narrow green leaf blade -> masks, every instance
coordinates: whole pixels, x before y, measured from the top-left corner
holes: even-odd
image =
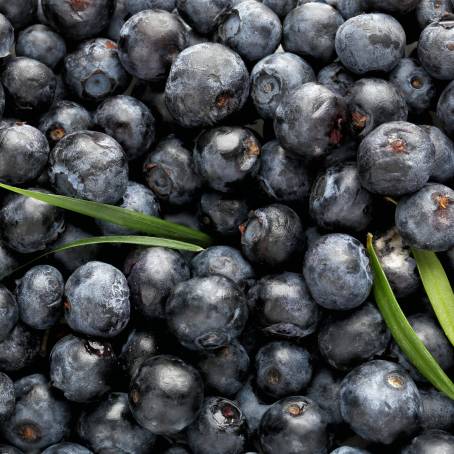
[[[156,235],[160,237],[195,243],[205,247],[209,246],[212,242],[211,238],[204,233],[194,229],[161,219],[157,217],[147,215],[131,210],[115,206],[64,196],[52,194],[47,194],[36,191],[32,191],[0,183],[0,188],[19,194],[36,199],[54,206],[75,212],[84,215],[126,227],[136,231],[150,235]]]
[[[199,252],[204,249],[200,246],[176,240],[155,237],[139,236],[130,235],[128,236],[108,236],[92,237],[86,238],[65,244],[56,248],[47,251],[15,269],[11,273],[1,276],[0,277],[0,281],[9,275],[21,270],[41,259],[51,254],[78,247],[81,247],[96,244],[116,243],[117,244],[127,244],[150,247],[151,246],[158,246],[172,249],[183,250],[193,252]]]
[[[377,305],[394,339],[409,360],[428,381],[436,388],[454,400],[454,384],[445,373],[423,343],[416,334],[401,309],[397,301],[381,266],[372,244],[372,235],[368,234],[367,246],[374,275],[374,280],[373,291]]]
[[[412,252],[415,259],[422,282],[431,304],[442,328],[453,346],[454,344],[454,294],[447,276],[440,261],[434,252],[412,248]]]

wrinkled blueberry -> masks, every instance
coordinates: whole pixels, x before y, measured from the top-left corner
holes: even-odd
[[[319,72],[317,76],[317,81],[333,92],[343,97],[348,95],[355,81],[354,77],[343,65],[338,62],[334,62],[322,68]]]

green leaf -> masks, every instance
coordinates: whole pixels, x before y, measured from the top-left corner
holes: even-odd
[[[431,304],[442,328],[453,346],[454,344],[454,294],[447,276],[440,261],[434,252],[412,248],[412,252],[415,259],[422,282]]]
[[[158,218],[120,207],[53,194],[47,194],[36,191],[27,190],[0,183],[0,188],[25,196],[33,198],[57,207],[129,228],[136,231],[150,235],[155,235],[164,238],[169,238],[187,242],[192,242],[204,247],[209,246],[212,242],[211,238],[206,234],[197,230]]]
[[[27,267],[37,261],[51,254],[74,248],[97,244],[115,243],[128,244],[143,246],[158,246],[173,249],[195,252],[199,252],[203,250],[202,247],[192,244],[175,240],[160,238],[156,237],[138,236],[131,235],[129,236],[110,236],[92,237],[86,238],[65,244],[56,248],[47,251],[15,269],[10,273],[0,276],[0,281],[9,275],[21,270]]]
[[[445,373],[417,335],[406,318],[397,301],[386,277],[382,269],[372,244],[372,235],[368,233],[367,246],[374,275],[374,280],[373,291],[377,305],[394,339],[408,359],[429,382],[438,390],[454,400],[454,384]]]

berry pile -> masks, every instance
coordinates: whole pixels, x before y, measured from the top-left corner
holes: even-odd
[[[0,284],[0,453],[91,454],[454,454],[454,402],[431,386],[396,345],[372,297],[373,271],[364,245],[367,232],[373,233],[375,250],[412,327],[447,374],[454,374],[454,349],[442,331],[425,296],[410,247],[436,251],[450,274],[454,265],[454,0],[151,0],[0,0],[0,183],[122,207],[200,230],[212,236],[212,245],[199,253],[156,247],[97,244],[58,252],[11,274],[18,266],[49,249],[92,236],[139,234],[126,227],[78,215],[16,193],[0,191],[0,276],[6,276]]]

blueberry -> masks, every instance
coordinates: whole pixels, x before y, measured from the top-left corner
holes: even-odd
[[[220,397],[207,397],[204,402],[198,417],[192,425],[187,429],[187,437],[189,446],[194,453],[199,454],[211,454],[215,445],[217,454],[240,454],[244,453],[247,439],[247,427],[246,420],[241,410],[236,403],[227,399]]]
[[[27,28],[19,33],[16,45],[16,55],[28,57],[42,62],[51,68],[55,68],[58,64],[66,55],[66,45],[64,39],[50,28],[45,25],[40,24],[36,24]]]
[[[7,17],[1,14],[2,6],[0,3],[0,58],[4,58],[10,56],[13,48],[15,39],[14,36],[14,31],[13,27]]]
[[[77,432],[80,438],[95,452],[114,452],[136,454],[146,454],[153,450],[153,446],[156,438],[155,435],[138,425],[134,419],[129,408],[127,393],[111,393],[102,401],[98,403],[92,408],[85,410],[80,417],[77,426]]]
[[[299,339],[313,333],[316,329],[319,318],[319,310],[317,305],[310,295],[303,277],[295,273],[285,272],[285,273],[263,277],[251,288],[248,294],[248,300],[254,312],[256,322],[262,327],[266,333],[279,337],[291,339]]]
[[[82,42],[72,53],[69,53],[64,60],[64,80],[69,88],[80,100],[90,102],[100,102],[108,97],[121,92],[127,88],[130,78],[120,62],[116,43],[103,37]]]
[[[363,450],[363,449],[346,446],[343,446],[338,448],[331,452],[331,454],[370,454],[369,451]]]
[[[176,15],[162,10],[145,10],[134,15],[121,27],[118,43],[118,54],[122,64],[129,73],[138,78],[152,82],[157,82],[165,80],[171,65],[177,56],[187,45],[186,28]]]
[[[241,240],[242,250],[244,254],[250,261],[260,265],[272,267],[280,267],[303,251],[304,239],[302,223],[297,213],[286,205],[278,204],[274,204],[263,208],[260,208],[250,213],[247,221],[242,227],[242,235]]]
[[[166,318],[170,330],[184,347],[194,350],[210,350],[225,346],[232,342],[242,331],[245,325],[248,314],[246,299],[243,292],[228,278],[216,275],[206,277],[194,278],[176,285],[166,304]]]
[[[132,181],[129,181],[125,192],[119,204],[120,207],[138,212],[147,215],[156,217],[160,217],[160,207],[159,202],[155,194],[149,189],[143,185]],[[131,235],[136,233],[134,230],[104,221],[98,220],[96,222],[104,235]]]
[[[254,67],[251,73],[251,97],[259,114],[263,118],[273,118],[277,107],[282,100],[293,90],[298,88],[305,83],[315,81],[315,76],[314,72],[308,63],[300,57],[289,52],[282,52],[267,56],[258,62]]]
[[[330,146],[337,145],[343,140],[343,130],[346,120],[346,104],[344,99],[320,84],[309,82],[289,94],[278,106],[275,113],[274,128],[277,139],[283,148],[307,160],[321,157],[329,152]]]
[[[92,454],[92,451],[81,445],[76,443],[68,442],[62,442],[57,444],[50,446],[41,453],[44,454]]]
[[[410,111],[417,114],[422,113],[430,108],[435,96],[436,92],[434,83],[432,79],[423,67],[415,60],[411,58],[403,58],[391,72],[389,78],[390,82],[401,92],[404,97]]]
[[[335,59],[335,39],[337,30],[344,22],[343,18],[336,9],[329,5],[322,3],[310,2],[297,7],[289,12],[285,19],[283,29],[283,45],[284,49],[321,64],[329,63]]]
[[[148,185],[154,192],[160,200],[166,201],[172,205],[183,205],[193,202],[201,186],[201,180],[194,168],[193,153],[186,148],[181,140],[172,135],[165,138],[159,142],[153,150],[148,154],[143,167],[146,181]]]
[[[241,184],[249,176],[254,174],[258,167],[261,150],[260,144],[253,133],[246,128],[236,127],[223,126],[211,129],[202,133],[197,139],[194,151],[194,163],[197,171],[202,178],[211,188],[223,192],[231,192]]]
[[[87,340],[71,335],[67,335],[58,341],[54,346],[50,354],[50,378],[53,386],[63,392],[64,396],[71,401],[84,403],[99,400],[102,396],[110,391],[114,377],[116,373],[117,359],[110,344],[103,341]]]
[[[249,209],[246,201],[232,195],[210,191],[202,194],[199,207],[199,216],[201,221],[201,225],[210,231],[222,236],[229,237],[238,236],[240,232],[239,229],[240,225],[247,220]]]
[[[18,449],[12,446],[3,444],[0,444],[0,449],[2,454],[23,454],[23,451],[21,451]]]
[[[454,124],[452,120],[452,116],[454,111],[454,83],[449,83],[443,91],[440,96],[438,100],[436,112],[438,118],[442,127],[448,135],[452,138],[454,138]]]
[[[202,405],[203,399],[203,382],[197,370],[187,364],[178,358],[171,356],[162,355],[149,358],[142,363],[131,381],[129,396],[129,402],[132,413],[138,423],[155,434],[173,434],[182,430],[194,421]]]
[[[317,81],[324,86],[340,96],[344,97],[348,95],[353,86],[355,81],[354,77],[343,65],[338,62],[334,62],[322,68],[317,75]]]
[[[418,57],[425,70],[434,78],[442,80],[450,80],[454,78],[454,57],[451,51],[451,42],[454,38],[453,20],[450,14],[440,20],[429,24],[420,34],[418,44]]]
[[[249,94],[249,75],[244,63],[239,55],[227,48],[219,44],[209,43],[203,43],[192,46],[180,53],[172,65],[165,89],[165,102],[170,113],[177,123],[185,127],[207,126],[218,122],[234,112],[242,108]]]
[[[347,20],[337,31],[335,42],[335,49],[342,64],[351,71],[357,74],[363,74],[374,71],[388,72],[395,67],[403,56],[406,39],[404,30],[398,21],[389,15],[378,13],[361,14]]]
[[[57,323],[62,314],[62,300],[64,289],[64,281],[60,272],[54,267],[47,265],[39,265],[29,269],[19,281],[16,290],[16,296],[21,320],[32,328],[39,329],[48,329]]]
[[[454,436],[450,433],[439,430],[434,430],[428,431],[422,433],[413,439],[409,445],[402,450],[402,454],[420,454],[443,453],[450,454],[454,453]]]
[[[68,402],[61,398],[50,386],[46,377],[40,374],[33,374],[17,380],[14,384],[16,399],[16,406],[10,419],[0,424],[0,429],[6,440],[27,452],[35,451],[58,442],[64,437],[69,435],[70,431],[71,410]]]
[[[176,251],[158,247],[144,249],[137,258],[128,273],[128,281],[131,291],[131,301],[140,315],[144,317],[148,320],[158,320],[165,317],[164,310],[164,305],[172,289],[180,283],[190,278],[190,272],[189,267],[181,255]]]
[[[343,421],[340,411],[340,393],[339,395],[341,381],[339,377],[335,376],[331,370],[332,369],[324,368],[318,371],[314,376],[306,392],[307,397],[315,401],[324,412],[328,423],[333,425],[342,423]]]
[[[422,412],[420,418],[421,427],[425,430],[433,429],[450,430],[454,425],[454,402],[445,395],[444,394],[433,389],[426,390],[420,390],[422,402]]]
[[[372,204],[373,202],[371,194],[361,186],[359,179],[357,167],[355,163],[346,163],[340,165],[327,168],[315,181],[311,189],[309,203],[309,207],[311,215],[319,227],[330,230],[364,231],[372,220]]]
[[[25,57],[17,57],[9,60],[5,65],[0,79],[3,86],[9,107],[17,114],[23,116],[31,116],[44,111],[48,109],[52,103],[55,95],[57,81],[55,76],[51,69],[39,61]]]
[[[130,377],[133,377],[140,366],[147,358],[158,354],[159,350],[156,337],[153,333],[136,329],[133,329],[129,335],[126,342],[122,347],[120,358],[120,362]]]
[[[182,445],[174,445],[172,446],[163,453],[165,454],[190,454],[186,447]]]
[[[415,261],[410,254],[410,249],[403,241],[396,228],[394,227],[382,234],[378,235],[374,238],[374,247],[384,272],[391,286],[397,297],[405,297],[410,295],[418,289],[419,285],[419,276],[417,270]]]
[[[413,195],[404,198],[400,200],[397,206],[395,216],[396,226],[400,234],[406,243],[413,247],[438,251],[449,250],[454,244],[454,191],[447,186],[432,183],[427,185]]]
[[[49,162],[49,174],[51,182],[59,194],[76,197],[103,203],[117,203],[123,196],[127,188],[128,178],[128,164],[122,148],[116,141],[107,135],[99,132],[85,131],[78,131],[65,136],[51,151]]]
[[[390,341],[390,333],[379,311],[371,303],[367,303],[352,312],[338,314],[328,317],[319,332],[318,339],[318,346],[321,353],[327,362],[332,366],[338,369],[347,370],[384,353]]]
[[[381,360],[376,360],[362,364],[351,371],[342,382],[340,392],[341,413],[344,419],[358,435],[367,440],[386,444],[390,444],[400,436],[409,435],[417,429],[419,416],[421,412],[421,400],[418,389],[411,378],[401,367],[394,363]]]
[[[129,290],[125,276],[117,269],[109,264],[95,261],[86,263],[77,269],[68,279],[65,286],[65,300],[64,305],[66,322],[75,331],[92,336],[107,337],[113,337],[119,334],[126,326],[129,321],[130,313]]]
[[[237,4],[220,16],[216,36],[217,40],[221,43],[231,48],[247,61],[254,62],[259,60],[273,53],[279,45],[281,38],[282,27],[279,18],[272,10],[262,3],[254,0],[245,0]]]
[[[351,88],[348,99],[348,105],[351,117],[350,123],[353,133],[362,138],[366,136],[373,130],[381,124],[394,121],[406,121],[408,113],[408,108],[404,97],[393,84],[381,79],[375,78],[365,78],[357,81]]]
[[[217,394],[224,396],[231,396],[238,392],[242,387],[246,380],[250,362],[248,354],[242,345],[235,340],[232,344],[213,351],[204,352],[200,354],[197,362],[197,366],[204,379],[205,384]]]
[[[313,297],[318,304],[328,309],[339,310],[348,310],[356,307],[363,303],[369,294],[372,284],[372,273],[365,249],[357,239],[345,234],[329,234],[321,237],[310,246],[304,257],[303,275]]]
[[[257,172],[257,178],[263,191],[269,199],[277,202],[288,203],[296,202],[300,203],[306,199],[308,195],[310,186],[309,177],[309,173],[303,161],[296,158],[281,147],[277,141],[273,140],[265,144],[262,148],[262,152],[260,162],[260,166]]]
[[[101,32],[108,24],[113,13],[115,2],[114,0],[70,0],[66,2],[62,2],[58,0],[41,0],[41,3],[44,15],[50,26],[57,30],[67,38],[71,40],[78,41],[93,37]]]
[[[9,419],[13,413],[15,408],[15,393],[13,381],[9,377],[9,376],[1,372],[0,373],[0,423],[5,421]],[[0,452],[4,453],[3,452],[0,445]]]
[[[190,264],[193,277],[206,277],[216,274],[224,276],[230,279],[243,289],[245,289],[255,280],[255,273],[253,268],[250,263],[246,260],[237,249],[229,246],[212,246],[197,254],[192,260]]]
[[[273,454],[277,453],[294,454],[326,454],[328,444],[326,427],[327,425],[324,413],[313,400],[300,396],[294,396],[285,398],[274,403],[267,411],[261,419],[259,431],[259,438],[261,447],[264,454]]]
[[[7,17],[7,18],[12,24],[16,29],[22,28],[32,22],[34,18],[36,10],[36,0],[18,0],[13,2],[5,1],[0,2],[0,12]]]
[[[7,288],[0,284],[0,311],[1,315],[0,322],[0,342],[8,338],[8,337],[15,326],[19,318],[19,309],[16,300],[11,292]]]
[[[64,229],[64,220],[62,210],[40,201],[16,194],[6,195],[2,208],[0,210],[0,224],[2,228],[2,236],[7,245],[16,251],[22,253],[30,253],[43,250],[56,240],[58,236]],[[51,192],[40,189],[34,189],[48,194]]]
[[[385,123],[375,129],[361,142],[358,152],[358,170],[361,184],[371,192],[385,195],[398,196],[414,192],[423,187],[430,177],[435,157],[435,150],[429,136],[424,130],[413,124],[401,121]]]
[[[411,11],[415,9],[418,4],[420,0],[364,0],[364,4],[368,10],[379,11],[397,15],[402,14],[407,14]]]
[[[338,0],[335,5],[337,9],[345,19],[349,19],[353,17],[363,13],[366,11],[365,6],[363,0]]]
[[[62,100],[64,101],[58,101],[40,118],[39,125],[40,130],[47,138],[50,144],[54,145],[65,136],[73,132],[92,129],[93,124],[91,114],[82,106],[74,102]]]
[[[424,28],[428,25],[434,22],[441,20],[443,16],[452,13],[452,4],[450,0],[420,0],[416,7],[416,17],[420,28]]]
[[[291,11],[297,6],[297,0],[264,0],[262,3],[272,10],[282,19]]]

